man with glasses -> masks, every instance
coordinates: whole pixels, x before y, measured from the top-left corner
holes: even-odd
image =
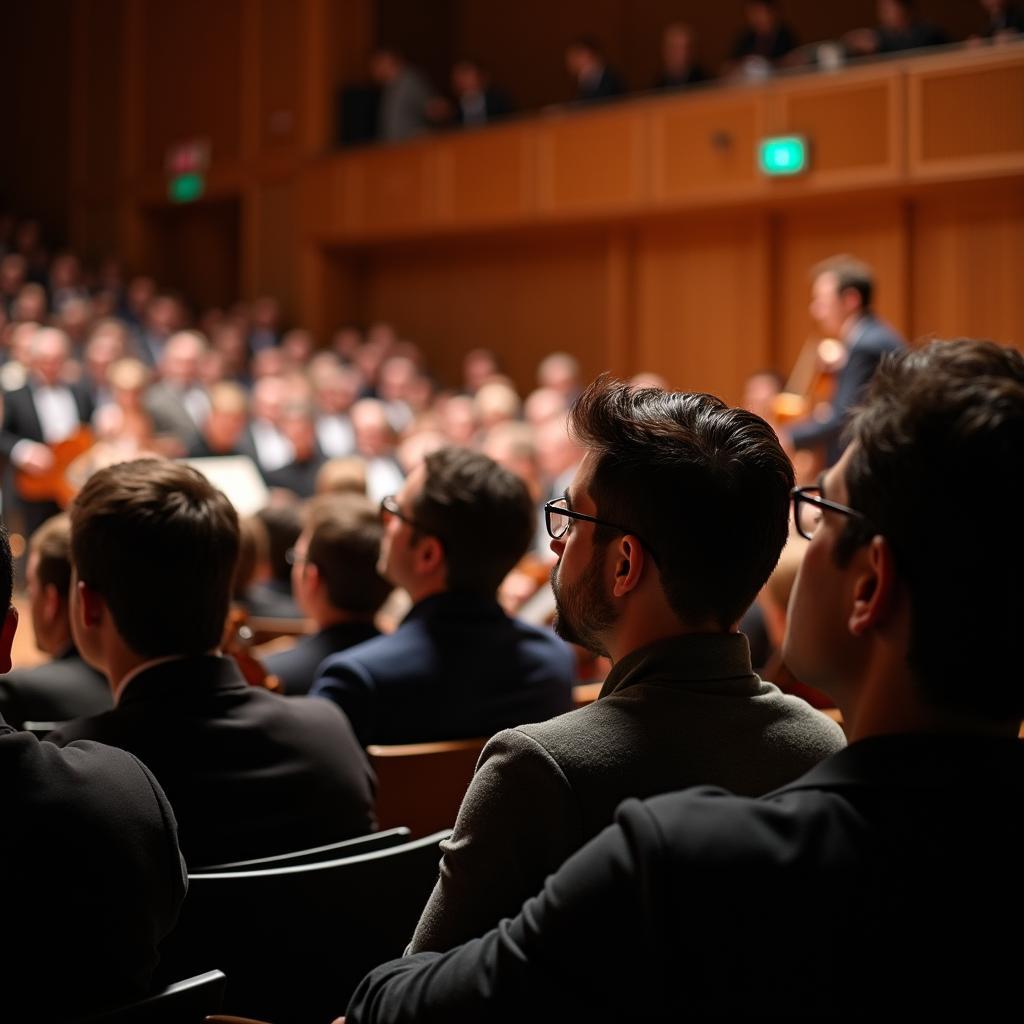
[[[620,801],[707,782],[747,795],[760,795],[793,779],[844,744],[842,732],[831,720],[753,674],[747,640],[736,626],[772,571],[787,537],[792,468],[773,430],[760,418],[707,395],[637,389],[603,378],[588,387],[572,409],[569,427],[587,454],[565,496],[546,505],[547,526],[559,561],[551,579],[557,606],[555,629],[561,636],[613,661],[613,668],[596,703],[546,723],[505,731],[486,746],[444,852],[440,877],[413,938],[413,950],[444,950],[483,933],[521,905],[566,858],[609,824]]]
[[[802,531],[811,538],[792,597],[785,654],[797,675],[831,692],[843,712],[851,744],[796,781],[756,801],[705,788],[623,805],[613,826],[570,859],[513,921],[445,955],[425,954],[383,965],[358,988],[348,1011],[349,1024],[404,1020],[585,1019],[589,1021],[782,1016],[865,1019],[880,1010],[899,1018],[991,1019],[1013,1013],[1019,1001],[1019,942],[1012,939],[1013,904],[1023,851],[1024,746],[1017,737],[1024,711],[1018,630],[1024,611],[1024,551],[1018,538],[1024,483],[1018,464],[1024,447],[1024,355],[987,342],[936,343],[883,364],[852,427],[852,444],[817,490],[794,495]]]
[[[532,540],[536,515],[525,486],[516,476],[482,454],[449,447],[432,454],[409,474],[399,494],[382,499],[384,526],[378,568],[387,581],[408,591],[414,606],[394,633],[362,643],[324,661],[310,693],[333,700],[346,712],[361,743],[397,744],[483,737],[524,722],[542,721],[570,709],[574,662],[571,651],[552,634],[505,615],[494,595],[504,578],[526,552]]]

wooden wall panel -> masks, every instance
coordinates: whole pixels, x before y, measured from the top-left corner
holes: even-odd
[[[784,212],[779,215],[776,229],[774,270],[776,366],[784,373],[789,373],[806,339],[816,332],[807,310],[810,296],[810,270],[817,262],[835,254],[848,253],[866,261],[874,268],[877,284],[876,306],[879,314],[905,333],[909,325],[909,264],[907,230],[908,218],[904,203],[897,199],[822,204]]]
[[[913,256],[912,321],[915,335],[943,337],[969,336],[989,338],[1024,349],[1024,303],[1020,287],[1024,265],[1024,191],[1019,186],[989,187],[919,200],[913,207]]]
[[[76,32],[81,33],[77,41],[74,90],[75,120],[72,126],[75,154],[72,170],[74,188],[115,195],[120,170],[123,127],[120,116],[121,60],[124,45],[123,0],[85,0],[77,6]]]
[[[1004,50],[1003,59],[991,51],[963,55],[959,61],[931,59],[907,68],[909,83],[909,118],[912,129],[909,142],[910,170],[920,178],[965,177],[979,172],[1024,171],[1024,58],[1018,45]]]
[[[301,78],[303,57],[301,12],[293,0],[259,0],[259,16],[258,20],[259,86],[258,103],[260,148],[264,151],[274,151],[294,147],[303,134]]]
[[[764,183],[756,168],[758,139],[764,134],[764,100],[760,91],[720,96],[702,90],[685,98],[651,105],[653,196],[658,201],[682,200],[690,203],[698,196],[715,197],[727,192],[731,195],[764,191]]]
[[[638,239],[636,261],[636,314],[634,371],[649,370],[663,374],[674,388],[713,392],[729,402],[739,401],[746,376],[770,365],[769,224],[765,215],[748,214],[691,220],[671,228],[654,228],[642,233]]]
[[[638,206],[649,194],[647,151],[649,147],[649,125],[642,111],[606,107],[598,111],[567,117],[555,117],[539,125],[539,156],[538,183],[540,208],[554,212],[575,214],[597,209],[602,211]]]
[[[162,172],[168,148],[173,143],[194,138],[210,139],[213,163],[236,159],[241,151],[243,0],[177,0],[172,4],[144,4],[143,47],[146,57],[143,67],[144,166],[147,171]],[[253,102],[253,98],[246,95],[245,102]]]
[[[899,67],[884,66],[849,72],[831,81],[815,76],[779,85],[774,92],[770,124],[772,132],[801,134],[809,138],[810,170],[804,177],[780,184],[802,187],[852,187],[896,181],[903,171],[904,159],[903,79]]]
[[[247,239],[255,254],[254,278],[249,289],[250,294],[269,294],[278,297],[282,302],[286,317],[296,309],[296,269],[294,255],[299,246],[298,203],[294,181],[286,180],[260,186],[253,190],[250,201],[255,204],[255,238]]]
[[[458,385],[463,354],[473,347],[486,346],[499,351],[506,369],[521,388],[532,388],[537,362],[550,351],[564,349],[578,354],[588,378],[608,367],[609,301],[607,290],[608,247],[604,235],[452,246],[374,252],[367,254],[360,307],[352,312],[365,322],[384,318],[422,345],[445,385]]]

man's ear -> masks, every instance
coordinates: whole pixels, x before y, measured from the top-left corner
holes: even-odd
[[[77,584],[79,601],[79,616],[80,624],[86,628],[91,629],[96,628],[102,621],[106,606],[105,601],[99,593],[88,586],[85,582],[78,580]]]
[[[0,629],[0,674],[7,674],[12,669],[12,648],[18,624],[18,610],[12,606],[7,611]]]
[[[445,559],[444,549],[440,539],[425,534],[417,543],[414,559],[414,563],[419,573],[423,575],[429,575],[443,567]]]
[[[867,631],[884,623],[890,616],[897,593],[898,585],[892,549],[884,537],[877,535],[855,556],[859,561],[859,572],[854,582],[853,593],[853,604],[847,626],[853,636],[863,636]]]
[[[641,580],[648,556],[642,545],[634,535],[626,534],[621,537],[615,547],[614,560],[613,597],[622,597],[636,589]]]
[[[62,601],[62,596],[55,584],[49,583],[44,585],[42,610],[45,623],[49,625],[53,623],[59,615]]]

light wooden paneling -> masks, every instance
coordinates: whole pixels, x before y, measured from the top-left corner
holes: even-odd
[[[536,205],[536,145],[534,132],[519,124],[483,132],[452,133],[437,142],[437,151],[440,194],[437,199],[438,213],[441,220],[460,226],[472,227],[506,222],[527,217]]]
[[[910,136],[909,159],[911,173],[917,179],[960,178],[991,173],[1024,171],[1024,47],[1013,45],[1005,50],[961,55],[956,58],[926,59],[920,65],[908,63]]]
[[[687,96],[679,96],[651,106],[653,183],[654,201],[691,203],[699,197],[753,195],[764,191],[764,182],[757,172],[757,142],[764,133],[763,114],[765,100],[760,90],[747,90],[720,95],[712,91],[702,90]]]
[[[786,374],[790,371],[806,339],[818,335],[808,312],[811,267],[825,258],[841,253],[854,255],[870,264],[876,275],[876,311],[899,331],[907,331],[909,317],[908,302],[909,262],[907,233],[908,217],[904,202],[895,198],[890,200],[856,201],[789,210],[779,215],[775,232],[774,291],[777,301],[775,320],[776,365]]]
[[[443,381],[459,382],[462,355],[477,346],[491,347],[501,353],[505,368],[522,388],[532,387],[537,363],[546,353],[563,348],[579,355],[586,376],[594,376],[609,365],[608,244],[604,235],[583,237],[437,247],[424,246],[368,253],[364,270],[362,300],[356,313],[365,321],[384,318],[422,345]]]
[[[644,108],[605,107],[601,110],[567,116],[553,116],[539,125],[538,194],[541,209],[558,215],[617,211],[640,206],[649,194],[648,167],[649,127]]]
[[[947,338],[961,336],[988,338],[1024,348],[1024,303],[1020,284],[1024,267],[1024,190],[1013,185],[970,190],[923,199],[913,205],[913,275],[912,298],[914,334]]]
[[[880,68],[852,71],[833,79],[815,76],[781,84],[773,89],[771,121],[772,133],[805,135],[810,142],[810,167],[808,173],[798,178],[772,182],[776,189],[852,188],[895,182],[902,176],[904,161],[903,77],[898,65],[885,65]]]
[[[248,239],[255,256],[254,278],[249,289],[251,294],[269,294],[277,296],[282,302],[287,316],[296,307],[296,271],[294,255],[299,246],[296,187],[293,181],[286,180],[281,182],[265,184],[254,189],[250,199],[255,205],[256,237]]]
[[[640,234],[636,250],[636,313],[634,371],[649,370],[663,374],[673,387],[711,392],[730,402],[738,401],[747,375],[771,365],[769,299],[769,223],[765,215],[745,214],[693,220],[677,227],[651,229]]]

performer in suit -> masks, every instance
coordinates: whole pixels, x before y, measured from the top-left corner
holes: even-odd
[[[384,964],[362,982],[347,1009],[348,1024],[419,1020],[521,1020],[527,1016],[604,1021],[798,1016],[867,1018],[880,1005],[898,1017],[995,1018],[1013,1013],[1019,1001],[1019,943],[1007,938],[1005,926],[1024,851],[1024,745],[1017,739],[1024,708],[1017,624],[1024,613],[1024,549],[1015,542],[1024,490],[1023,476],[1013,471],[1024,436],[1024,355],[987,342],[938,342],[882,366],[853,428],[854,442],[819,485],[794,494],[797,527],[810,539],[790,605],[784,657],[801,679],[830,691],[841,709],[851,744],[794,782],[756,801],[707,787],[622,805],[615,823],[563,865],[511,921],[445,954],[425,953]],[[998,489],[979,501],[977,482],[996,480]],[[779,958],[792,958],[801,978],[797,986]]]
[[[283,697],[247,685],[234,660],[218,656],[239,545],[237,516],[225,497],[189,466],[164,461],[140,460],[99,470],[85,485],[72,508],[72,554],[78,582],[72,609],[73,630],[82,655],[105,671],[114,694],[114,710],[65,724],[49,737],[60,746],[79,739],[94,739],[135,752],[156,775],[176,811],[183,851],[191,866],[254,858],[338,841],[373,829],[373,776],[344,716],[327,702]]]
[[[21,728],[26,721],[57,722],[105,711],[113,705],[107,679],[83,660],[74,645],[70,624],[69,595],[71,576],[70,545],[70,522],[63,513],[45,522],[31,537],[26,570],[26,585],[36,645],[53,659],[34,668],[16,669],[0,679],[0,712],[8,724]]]
[[[594,39],[587,37],[580,37],[573,40],[568,46],[565,53],[566,67],[577,83],[576,102],[589,102],[602,101],[614,98],[626,92],[625,86],[617,73],[607,65],[601,45]]]
[[[494,597],[500,583],[529,548],[534,528],[534,511],[524,483],[484,455],[450,447],[430,455],[410,474],[398,495],[382,502],[386,519],[379,564],[386,579],[408,591],[415,604],[397,630],[329,658],[320,668],[311,693],[333,700],[345,710],[361,742],[399,744],[485,736],[520,723],[547,719],[570,708],[575,662],[569,649],[550,633],[506,616]]]
[[[416,931],[413,950],[444,950],[481,934],[518,909],[571,854],[609,824],[620,801],[707,782],[757,796],[791,780],[844,745],[841,729],[823,715],[754,675],[747,639],[735,627],[773,569],[786,539],[792,470],[774,432],[762,419],[707,396],[634,389],[602,379],[586,390],[571,414],[571,433],[588,453],[566,495],[547,504],[547,525],[559,562],[551,580],[557,604],[556,631],[614,662],[596,703],[545,722],[501,732],[485,746],[450,839],[444,843],[440,878]]]
[[[488,74],[478,62],[463,59],[453,66],[451,75],[453,92],[455,96],[454,116],[457,122],[465,128],[490,123],[512,112],[513,107],[507,96],[490,83]]]
[[[377,509],[361,495],[326,495],[311,504],[305,528],[291,551],[293,596],[301,610],[317,624],[318,633],[300,640],[295,646],[264,658],[266,670],[278,678],[286,695],[307,694],[320,665],[327,657],[380,635],[372,620],[392,589],[377,571],[382,527]]]
[[[64,1021],[116,1003],[128,1002],[146,995],[158,960],[157,946],[172,928],[185,893],[185,875],[176,840],[175,824],[170,805],[149,771],[131,754],[92,743],[75,744],[63,750],[13,729],[0,718],[0,785],[3,789],[4,839],[0,846],[0,870],[6,924],[3,963],[5,1019]],[[11,649],[18,622],[11,600],[13,569],[6,529],[0,524],[0,600],[5,611],[0,619],[0,673],[11,669]]]
[[[44,326],[36,331],[31,342],[30,375],[26,385],[4,396],[2,424],[0,428],[0,450],[14,467],[31,476],[42,476],[54,467],[54,454],[48,446],[67,440],[89,422],[93,407],[85,391],[67,384],[64,377],[70,353],[70,342],[65,332]],[[26,500],[16,491],[25,531],[28,536],[43,522],[61,510],[54,500],[38,501]]]
[[[835,394],[826,415],[794,424],[790,432],[794,446],[800,450],[824,445],[826,466],[834,465],[844,449],[842,434],[852,410],[861,400],[881,360],[886,354],[900,352],[906,347],[903,339],[888,325],[873,314],[874,274],[869,266],[849,256],[836,256],[818,265],[814,271],[810,312],[826,337],[839,340],[845,348],[845,360],[837,371]]]

